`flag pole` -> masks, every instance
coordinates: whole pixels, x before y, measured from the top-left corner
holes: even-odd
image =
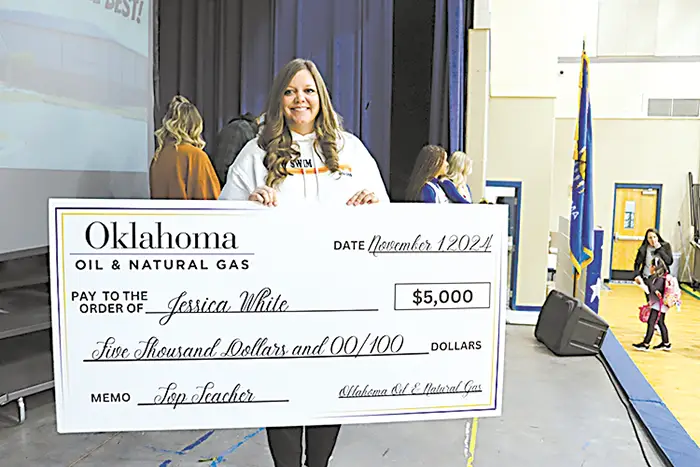
[[[578,273],[574,268],[573,277],[573,289],[572,298],[576,298],[577,293],[578,277]],[[582,41],[582,53],[585,53],[586,49],[586,37],[584,34]]]

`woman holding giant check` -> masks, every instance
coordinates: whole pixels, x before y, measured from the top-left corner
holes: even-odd
[[[250,200],[269,206],[306,202],[343,205],[361,205],[390,201],[375,160],[357,137],[343,130],[339,117],[333,109],[325,83],[314,63],[304,59],[295,59],[287,64],[275,78],[269,96],[264,126],[259,136],[248,142],[243,148],[229,170],[226,183],[219,198],[223,200]],[[271,453],[276,467],[300,467],[302,460],[302,433],[306,427],[306,467],[327,467],[340,429],[339,425],[328,426],[267,428],[267,435]]]

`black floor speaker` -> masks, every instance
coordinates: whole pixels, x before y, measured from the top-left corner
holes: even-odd
[[[577,298],[569,296],[559,291],[552,290],[547,297],[541,309],[535,329],[535,337],[557,356],[578,356],[595,355],[599,353],[609,326],[603,319]]]

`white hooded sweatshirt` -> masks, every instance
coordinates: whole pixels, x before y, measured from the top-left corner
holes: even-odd
[[[323,156],[314,150],[315,134],[303,135],[292,132],[293,142],[298,145],[300,156],[288,164],[289,175],[277,188],[277,197],[279,205],[306,201],[335,205],[344,205],[354,194],[363,189],[373,192],[382,204],[390,201],[376,162],[360,140],[350,133],[342,132],[338,140],[339,172],[332,173],[325,165]],[[246,200],[255,189],[264,185],[268,172],[263,163],[265,151],[258,146],[257,136],[245,145],[229,169],[226,183],[221,192],[219,200]]]

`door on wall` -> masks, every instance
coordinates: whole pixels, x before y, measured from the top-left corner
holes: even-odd
[[[516,305],[517,273],[517,263],[519,240],[519,211],[518,207],[520,196],[520,182],[501,182],[487,181],[484,193],[484,198],[489,202],[495,204],[504,204],[509,206],[509,227],[508,250],[508,264],[507,279],[509,294],[509,298],[508,302],[511,309],[515,309]]]
[[[656,227],[659,214],[659,188],[623,185],[615,187],[615,198],[612,245],[611,280],[633,280],[635,275],[633,270],[635,257],[647,229]]]

